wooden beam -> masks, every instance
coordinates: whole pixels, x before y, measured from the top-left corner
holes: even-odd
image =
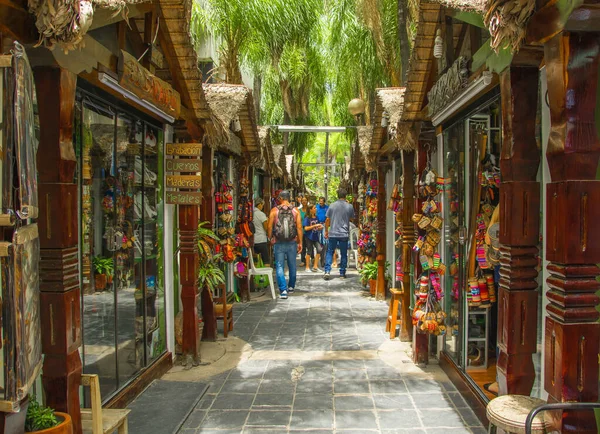
[[[0,0],[0,32],[7,36],[24,44],[28,44],[37,42],[38,38],[34,17],[25,10],[9,0]]]
[[[454,37],[453,20],[451,16],[445,16],[445,38],[446,60],[446,69],[450,67],[454,62],[455,58],[454,53],[454,47],[453,45]]]
[[[119,50],[125,50],[125,47],[127,28],[128,27],[125,21],[120,21],[117,25],[117,34],[118,46]]]
[[[455,48],[454,57],[457,58],[459,57],[466,39],[466,35],[469,29],[469,28],[473,27],[465,23],[461,25],[461,29],[459,34],[457,43]]]
[[[151,63],[153,47],[152,44],[155,31],[155,13],[151,11],[146,13],[144,17],[144,44],[147,51],[141,61],[142,65],[147,69],[151,70]]]

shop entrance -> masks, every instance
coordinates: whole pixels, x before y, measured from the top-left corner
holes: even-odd
[[[500,171],[501,133],[501,107],[497,95],[476,107],[459,120],[443,129],[443,175],[445,182],[443,197],[444,228],[443,261],[450,265],[444,280],[448,333],[443,337],[445,353],[483,395],[492,400],[497,390],[496,378],[498,318],[498,299],[501,260],[499,239],[500,185],[502,175]],[[538,353],[534,355],[536,378],[539,378],[541,349],[538,344]],[[538,317],[538,341],[541,342],[541,321]],[[533,394],[539,393],[539,381],[535,382]],[[543,311],[539,306],[538,315]]]

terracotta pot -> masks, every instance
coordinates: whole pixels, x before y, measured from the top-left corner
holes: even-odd
[[[65,413],[59,412],[55,412],[55,414],[59,420],[63,420],[60,424],[54,427],[39,431],[28,432],[24,434],[73,434],[72,421],[70,415]]]
[[[111,285],[113,281],[113,276],[111,275],[107,275],[107,285]]]
[[[107,285],[107,278],[106,274],[95,274],[95,290],[97,291],[101,291],[105,289]]]
[[[373,279],[369,279],[369,283],[370,293],[373,297],[374,296],[376,295],[377,285],[377,280]]]

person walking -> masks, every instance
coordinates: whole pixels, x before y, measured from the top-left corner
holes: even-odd
[[[307,272],[311,271],[310,264],[313,263],[312,272],[320,272],[318,266],[323,248],[321,241],[320,243],[321,233],[324,226],[318,220],[316,216],[316,206],[309,206],[308,208],[307,215],[303,221],[305,242],[306,257],[305,258],[306,266],[305,270]]]
[[[290,204],[291,197],[289,191],[284,190],[278,195],[281,201],[279,206],[272,209],[269,216],[268,225],[268,237],[274,245],[274,260],[276,271],[276,275],[281,299],[287,299],[289,293],[294,292],[296,281],[296,257],[302,250],[303,229],[299,211]],[[284,264],[287,260],[289,275],[289,281],[286,281],[284,269]]]
[[[298,206],[298,210],[300,214],[301,221],[303,222],[307,215],[308,203],[308,199],[306,196],[302,196],[300,201],[300,205]],[[309,264],[305,263],[307,243],[306,242],[305,233],[303,236],[303,249],[301,253],[301,266],[309,267]]]
[[[254,253],[261,256],[261,258],[265,266],[270,266],[271,262],[270,257],[270,250],[267,237],[268,219],[264,211],[264,200],[258,197],[255,201],[255,207],[253,213],[253,222],[255,227],[254,240]]]
[[[350,220],[354,218],[354,208],[346,200],[347,191],[343,188],[339,188],[337,192],[338,196],[338,200],[330,205],[326,214],[325,231],[325,238],[328,239],[328,245],[326,257],[324,279],[330,280],[331,267],[334,253],[339,248],[341,257],[340,262],[340,278],[346,278],[347,256],[350,225]]]

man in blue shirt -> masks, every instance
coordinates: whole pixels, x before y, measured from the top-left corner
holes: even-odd
[[[338,200],[329,206],[326,214],[325,231],[325,238],[328,239],[328,245],[326,257],[324,279],[329,281],[334,252],[338,248],[340,251],[341,256],[340,265],[340,277],[346,279],[347,255],[350,227],[350,220],[354,218],[354,207],[346,201],[347,191],[342,188],[338,188]]]
[[[320,196],[319,201],[319,202],[316,206],[317,212],[316,216],[319,221],[319,223],[325,223],[326,218],[326,214],[329,208],[329,207],[325,202],[325,198]]]

